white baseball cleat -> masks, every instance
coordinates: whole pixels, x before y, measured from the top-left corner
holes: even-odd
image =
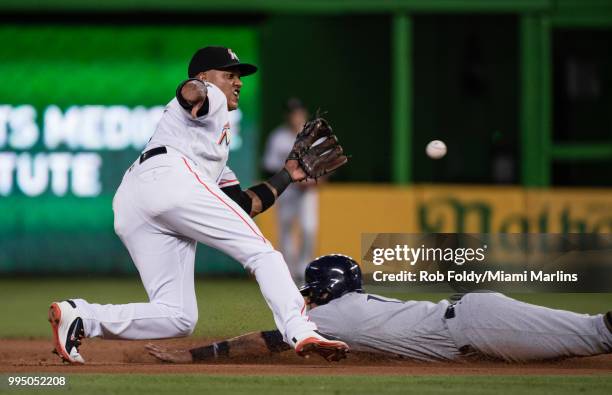
[[[326,337],[317,331],[307,332],[307,334],[299,339],[293,338],[295,346],[295,352],[300,356],[307,358],[313,354],[317,354],[329,361],[338,361],[347,357],[346,354],[350,351],[348,345],[340,340],[332,339]]]
[[[78,315],[78,311],[75,303],[70,299],[65,301],[52,303],[48,312],[48,319],[53,330],[54,352],[61,357],[63,361],[72,364],[83,364],[86,362],[79,353],[78,348],[81,343],[80,339],[84,337],[84,330],[82,318]]]

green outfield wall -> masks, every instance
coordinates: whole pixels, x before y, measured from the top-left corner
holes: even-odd
[[[0,248],[0,271],[4,273],[42,273],[65,272],[113,273],[133,270],[126,252],[113,231],[112,198],[124,172],[134,162],[154,131],[164,107],[173,97],[177,85],[187,77],[187,64],[196,47],[192,40],[228,45],[246,61],[257,63],[258,56],[256,36],[252,29],[240,27],[231,28],[124,26],[39,26],[5,25],[0,27],[0,40],[5,44],[0,56],[0,73],[2,80],[0,91]],[[256,75],[244,80],[240,110],[232,113],[233,133],[230,164],[246,184],[250,184],[257,174],[253,166],[259,121],[259,79]],[[205,248],[200,248],[199,259],[211,262],[205,267],[208,272],[224,272],[241,271],[240,267],[219,253]]]
[[[515,196],[540,196],[538,213],[556,204],[550,187],[599,187],[595,189],[577,189],[582,211],[598,227],[556,227],[557,231],[606,229],[609,219],[612,155],[612,2],[593,0],[370,0],[148,1],[6,0],[0,3],[0,230],[0,273],[128,273],[134,271],[126,252],[112,229],[111,199],[125,169],[133,162],[153,131],[164,105],[173,97],[176,86],[185,76],[189,56],[200,46],[211,44],[230,46],[243,60],[259,64],[260,72],[244,80],[240,112],[233,113],[240,132],[233,141],[230,163],[245,186],[259,178],[260,156],[268,133],[283,120],[283,104],[290,96],[300,96],[312,112],[326,112],[351,161],[332,178],[331,183],[359,183],[363,186],[323,194],[321,244],[344,250],[345,240],[328,235],[342,234],[343,220],[329,215],[328,207],[343,207],[344,199],[356,202],[352,216],[366,232],[379,223],[374,217],[357,215],[360,202],[399,210],[410,219],[389,227],[398,229],[422,215],[411,197],[426,184],[442,184],[455,194],[467,184],[497,186],[484,194],[494,196],[493,218],[516,199],[523,206],[527,200]],[[243,273],[238,263],[202,246],[198,253],[197,273]],[[446,140],[450,151],[443,160],[433,161],[424,155],[424,147],[432,138]],[[536,230],[532,214],[519,214],[517,229]],[[269,214],[258,220],[273,240],[273,220]],[[401,193],[378,194],[392,184],[404,188]],[[559,208],[558,221],[576,222]],[[604,199],[588,200],[595,190],[604,192]],[[431,220],[423,227],[409,226],[414,231],[429,231]],[[458,226],[444,231],[462,231]],[[502,225],[489,230],[504,231]]]

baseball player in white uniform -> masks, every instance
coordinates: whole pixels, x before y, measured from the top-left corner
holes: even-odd
[[[427,301],[403,301],[365,293],[362,288],[361,271],[355,261],[343,255],[326,255],[310,263],[306,271],[306,285],[300,289],[309,303],[309,315],[323,333],[344,340],[353,350],[379,353],[422,361],[459,361],[477,358],[497,359],[512,362],[520,362],[596,355],[612,352],[612,310],[606,314],[589,315],[547,308],[518,301],[495,292],[479,292],[464,294],[435,303]],[[250,333],[236,338],[189,350],[168,350],[153,344],[147,346],[151,354],[164,361],[186,363],[214,359],[220,356],[237,357],[285,351],[289,348],[278,331]],[[344,356],[330,353],[324,355],[331,361]]]
[[[240,62],[233,50],[223,47],[206,47],[197,51],[191,60],[188,70],[189,79],[178,85],[176,96],[167,106],[154,134],[142,154],[127,170],[113,200],[115,231],[127,248],[137,268],[150,302],[115,305],[101,305],[78,299],[52,303],[49,310],[49,320],[52,326],[55,351],[63,360],[72,363],[85,363],[78,350],[81,337],[101,337],[107,339],[154,339],[186,336],[192,333],[199,318],[194,283],[194,261],[197,242],[202,243],[226,253],[239,262],[254,275],[273,314],[276,325],[284,340],[293,346],[299,355],[314,353],[344,353],[349,349],[344,342],[328,339],[316,332],[317,326],[306,318],[304,301],[293,281],[281,254],[274,249],[251,218],[268,208],[290,183],[303,180],[307,174],[296,160],[288,160],[284,168],[265,182],[243,191],[236,176],[227,165],[232,126],[229,121],[229,111],[237,109],[243,84],[240,78],[256,72],[256,66]],[[341,152],[336,138],[332,135],[336,149]]]

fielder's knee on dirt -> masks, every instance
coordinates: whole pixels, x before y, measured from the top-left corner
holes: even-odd
[[[174,309],[172,317],[170,318],[176,330],[176,332],[167,337],[183,337],[191,335],[194,331],[198,320],[198,313],[197,309],[180,309],[176,308],[178,309]]]
[[[183,337],[191,335],[194,331],[197,323],[197,317],[192,317],[183,316],[179,317],[174,317],[175,325],[177,330],[176,334],[169,337]]]

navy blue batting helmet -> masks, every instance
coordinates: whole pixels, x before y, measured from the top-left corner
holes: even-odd
[[[305,271],[305,285],[299,289],[302,295],[310,298],[310,302],[319,305],[323,305],[349,292],[363,292],[362,285],[362,277],[360,268],[356,261],[346,255],[334,254],[320,257],[309,263]]]

